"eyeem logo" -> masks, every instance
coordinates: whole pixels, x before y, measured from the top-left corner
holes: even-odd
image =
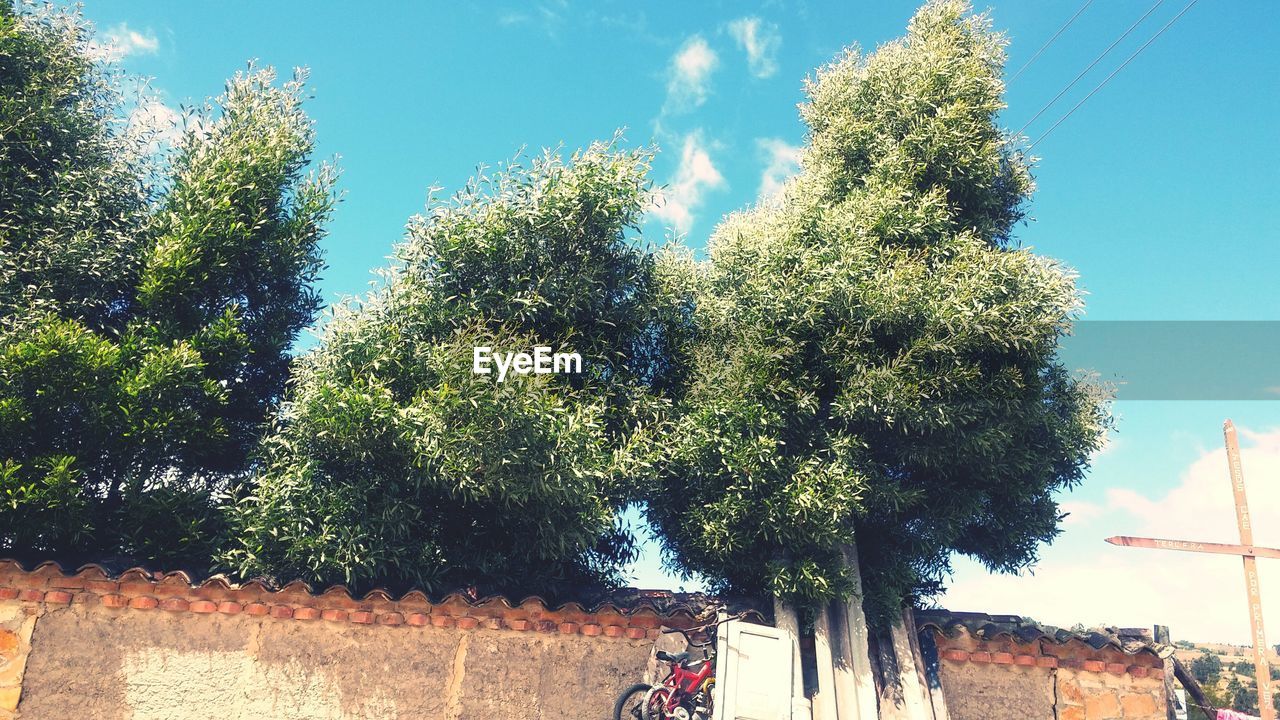
[[[521,375],[532,373],[537,374],[558,374],[581,373],[582,363],[581,356],[575,352],[561,352],[553,353],[549,346],[535,346],[532,353],[493,352],[493,348],[486,346],[475,346],[473,350],[473,374],[491,374],[495,365],[497,369],[497,382],[503,382],[509,370]]]

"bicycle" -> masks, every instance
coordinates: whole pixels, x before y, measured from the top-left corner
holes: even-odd
[[[664,634],[681,633],[689,647],[701,649],[703,658],[691,662],[689,651],[673,655],[664,651],[658,651],[656,659],[668,663],[669,670],[662,682],[657,684],[637,683],[625,690],[615,704],[613,720],[710,720],[712,713],[712,690],[715,682],[714,667],[716,635],[714,631],[719,625],[746,617],[742,613],[713,622],[689,628],[663,630]],[[704,633],[705,639],[700,642],[693,639],[689,633]]]

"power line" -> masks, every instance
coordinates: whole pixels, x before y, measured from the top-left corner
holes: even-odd
[[[1010,84],[1018,78],[1030,65],[1034,63],[1047,48],[1092,4],[1093,0],[1087,0],[1072,17],[1062,26],[1058,30],[1013,76],[1009,79],[1008,84]]]
[[[1016,135],[1020,135],[1044,113],[1052,106],[1103,59],[1121,42],[1126,38],[1149,16],[1166,1],[1164,0],[1157,0],[1157,2],[1073,79],[1064,88],[1039,110],[1017,131]]]
[[[1033,148],[1042,141],[1121,71],[1133,60],[1183,16],[1199,0],[1191,0],[1185,7],[1131,55],[1118,67],[1065,114],[1061,117],[1046,131],[1029,146],[1028,150]]]

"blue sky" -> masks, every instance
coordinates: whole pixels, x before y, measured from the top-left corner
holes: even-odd
[[[433,185],[453,191],[482,164],[494,165],[524,148],[579,147],[625,127],[628,143],[659,146],[653,180],[667,186],[666,202],[644,229],[654,243],[673,232],[701,249],[720,216],[754,202],[762,190],[785,177],[804,132],[795,110],[804,76],[852,43],[870,49],[901,34],[915,6],[911,2],[614,3],[571,0],[529,4],[384,4],[373,14],[348,3],[111,3],[89,0],[84,10],[129,71],[153,77],[152,87],[169,108],[200,103],[251,58],[280,69],[309,66],[320,157],[340,155],[345,196],[330,228],[323,290],[327,300],[363,292]],[[1274,129],[1280,110],[1280,3],[1202,1],[1033,150],[1040,160],[1031,221],[1018,239],[1079,271],[1090,320],[1280,320],[1280,137]],[[1113,548],[1100,541],[1109,534],[1166,531],[1192,537],[1230,541],[1234,526],[1229,510],[1197,523],[1195,513],[1168,527],[1186,508],[1208,509],[1230,486],[1212,472],[1225,416],[1247,430],[1245,469],[1252,486],[1260,543],[1280,544],[1280,405],[1276,402],[1117,402],[1118,432],[1082,487],[1063,499],[1074,512],[1059,543],[1047,549],[1034,577],[1010,582],[963,563],[943,604],[956,609],[1024,613],[1054,623],[1170,624],[1181,637],[1230,640],[1247,637],[1239,566],[1232,558],[1201,558]],[[1016,130],[1155,1],[1113,0],[1094,4],[1010,85],[1003,123]],[[1010,35],[1010,76],[1081,6],[1081,1],[1045,1],[990,4],[996,27]],[[1026,132],[1034,139],[1184,6],[1186,0],[1169,0]],[[1280,637],[1279,562],[1262,569],[1273,637]],[[638,585],[670,585],[651,552],[635,571]],[[1192,593],[1207,582],[1221,587],[1211,607]]]

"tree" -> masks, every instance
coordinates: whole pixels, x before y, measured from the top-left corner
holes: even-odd
[[[432,202],[427,216],[414,218],[383,286],[367,299],[338,308],[315,351],[301,360],[285,410],[264,448],[263,470],[231,511],[234,541],[223,558],[239,572],[365,587],[375,583],[438,590],[475,584],[489,591],[555,593],[567,586],[613,583],[632,550],[631,537],[616,523],[618,507],[636,497],[632,479],[643,472],[644,449],[665,405],[660,393],[678,380],[665,351],[687,313],[678,302],[677,278],[636,242],[633,231],[647,200],[648,155],[597,144],[565,161],[552,153],[473,181],[449,202]],[[537,346],[581,354],[581,373],[485,375],[473,372],[475,347],[530,352]]]
[[[1003,39],[960,1],[942,0],[928,3],[911,21],[907,36],[866,56],[849,50],[810,81],[802,114],[809,128],[801,172],[776,199],[724,220],[711,239],[709,267],[696,304],[697,341],[690,352],[692,373],[673,432],[666,438],[660,488],[647,504],[674,567],[730,589],[776,596],[811,610],[850,593],[851,578],[839,548],[856,540],[870,618],[881,623],[895,616],[904,601],[937,592],[955,551],[976,558],[993,570],[1016,571],[1035,559],[1038,546],[1060,532],[1056,493],[1077,485],[1109,422],[1101,391],[1068,373],[1054,354],[1082,304],[1069,270],[1016,244],[1011,236],[1033,187],[1027,158],[1001,130]]]
[[[1191,667],[1191,672],[1200,683],[1216,684],[1216,679],[1221,675],[1222,669],[1221,659],[1218,655],[1211,653],[1207,650],[1203,650],[1200,656],[1193,661]]]
[[[318,242],[334,198],[330,170],[305,177],[314,132],[302,109],[302,76],[277,87],[269,69],[236,75],[217,105],[200,113],[168,161],[148,155],[148,138],[132,134],[118,118],[125,109],[111,69],[92,56],[91,30],[76,13],[53,9],[22,13],[0,4],[0,129],[0,338],[0,548],[9,553],[86,558],[115,554],[206,564],[221,521],[210,495],[250,468],[250,454],[287,378],[290,346],[299,330],[312,321],[320,303],[312,284],[321,265]]]

